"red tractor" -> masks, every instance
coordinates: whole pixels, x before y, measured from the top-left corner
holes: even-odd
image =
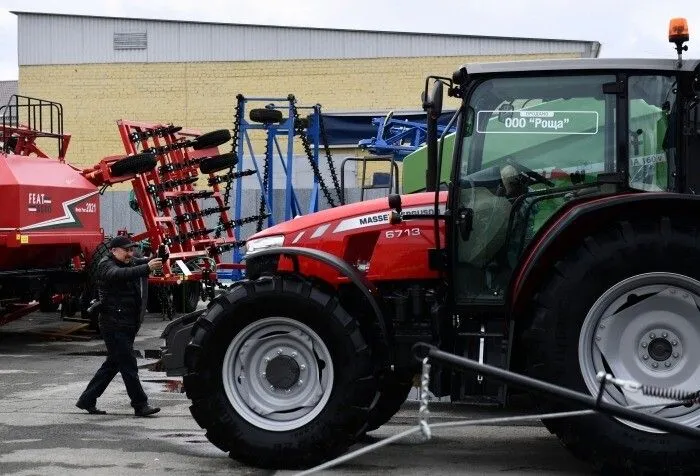
[[[671,37],[679,52],[678,60],[582,60],[473,64],[460,67],[451,78],[437,78],[432,89],[427,81],[422,103],[429,115],[426,191],[354,204],[315,213],[264,230],[247,240],[247,278],[211,302],[207,309],[175,321],[165,330],[164,364],[171,375],[183,375],[192,415],[214,445],[246,464],[278,468],[305,467],[339,456],[362,435],[387,422],[406,398],[419,367],[410,350],[417,342],[595,396],[601,371],[645,385],[695,392],[700,390],[700,205],[700,61],[681,59],[688,29],[674,24]],[[600,469],[658,471],[673,468],[700,471],[698,442],[624,420],[597,415],[550,420],[545,423],[576,456],[590,460]],[[434,365],[430,381],[432,394],[462,401],[480,399],[507,406],[513,390],[478,374],[459,375]],[[600,398],[624,406],[652,406],[650,413],[684,425],[700,427],[700,404],[675,405],[624,386],[611,385]],[[438,150],[449,147],[449,137],[436,138],[443,88],[462,102],[453,119],[457,125],[451,161]]]
[[[135,207],[143,217],[146,231],[133,237],[155,251],[165,244],[171,249],[162,275],[150,277],[149,283],[168,290],[171,307],[184,312],[194,310],[201,297],[204,282],[212,291],[218,265],[225,267],[218,256],[235,246],[240,246],[231,230],[235,224],[228,216],[218,184],[228,184],[236,175],[231,172],[217,177],[216,172],[232,169],[236,162],[233,154],[219,154],[217,147],[232,138],[226,129],[205,134],[168,125],[119,121],[118,126],[127,154],[104,158],[96,166],[81,170],[64,161],[71,136],[63,131],[63,108],[59,103],[17,95],[1,108],[0,139],[0,190],[7,204],[0,212],[0,326],[36,310],[55,311],[61,306],[63,316],[73,316],[77,311],[86,312],[95,296],[95,272],[97,263],[107,251],[100,222],[99,194],[109,185],[130,181],[135,197]],[[203,217],[212,214],[219,215],[220,231],[205,228]],[[201,174],[208,176],[208,189],[200,190],[193,188]],[[200,210],[199,203],[204,197],[217,200],[217,206]],[[51,158],[46,151],[52,140],[57,142],[57,155]]]

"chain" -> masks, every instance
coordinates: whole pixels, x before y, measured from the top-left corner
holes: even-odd
[[[321,138],[326,156],[327,162],[338,200],[342,205],[342,193],[336,172],[330,149],[322,115],[320,105],[318,105],[317,111]]]
[[[296,133],[300,136],[302,143],[311,167],[322,191],[328,203],[332,207],[336,207],[335,203],[322,177],[317,163],[314,161],[307,134],[305,133],[305,129],[300,120],[294,95],[290,94],[288,97],[294,118],[294,125]]]
[[[227,230],[234,227],[239,227],[243,225],[268,218],[271,214],[266,213],[260,216],[256,215],[239,219],[234,219],[224,222],[220,222],[218,226],[222,228],[223,230]]]
[[[226,175],[231,178],[226,183],[224,193],[223,202],[224,206],[228,206],[231,192],[231,187],[233,180],[234,169],[239,159],[237,152],[241,120],[243,113],[243,103],[244,97],[241,93],[236,96],[237,100],[235,111],[232,139],[232,153],[234,154],[234,158],[236,159]],[[215,233],[215,238],[220,238],[222,230],[219,227]]]
[[[261,190],[258,219],[256,230],[259,233],[263,228],[264,216],[266,212],[266,196],[269,180],[269,168],[273,158],[272,156],[271,141],[266,139],[263,169],[263,178]]]
[[[421,384],[420,391],[419,424],[423,438],[427,440],[431,438],[431,432],[428,420],[430,412],[428,408],[429,396],[430,371],[431,367],[426,356],[422,362]]]
[[[574,410],[572,411],[525,415],[451,421],[432,424],[431,428],[436,429],[492,425],[496,425],[541,420],[569,418],[596,414],[596,410]],[[354,459],[358,457],[375,451],[380,448],[423,431],[422,427],[419,425],[410,428],[400,433],[391,436],[370,445],[363,447],[317,466],[296,474],[296,476],[307,476],[330,468]],[[641,409],[658,407],[662,405],[641,405],[627,407],[631,409]]]

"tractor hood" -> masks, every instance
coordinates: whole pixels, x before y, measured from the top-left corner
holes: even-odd
[[[263,230],[250,237],[248,242],[256,239],[273,236],[285,236],[285,245],[297,245],[291,241],[303,231],[313,228],[317,229],[325,224],[327,230],[338,232],[377,225],[388,224],[388,216],[391,210],[386,197],[341,206],[298,217]],[[419,193],[402,196],[402,206],[404,214],[432,214],[435,195],[430,191],[429,193]],[[440,201],[443,206],[447,197],[446,192],[441,192]]]

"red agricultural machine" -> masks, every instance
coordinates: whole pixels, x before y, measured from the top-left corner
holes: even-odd
[[[447,354],[472,363],[472,372],[463,374],[435,361],[425,379],[434,395],[508,406],[515,390],[491,375],[501,375],[521,383],[536,379],[566,398],[563,403],[536,398],[548,410],[580,405],[606,412],[544,421],[572,452],[610,474],[700,471],[698,428],[700,424],[700,200],[700,61],[682,59],[688,26],[679,20],[672,24],[670,40],[676,44],[679,60],[570,60],[472,64],[458,68],[451,78],[430,77],[422,101],[428,115],[426,192],[353,204],[315,213],[267,229],[247,239],[247,278],[213,300],[208,308],[174,321],[166,328],[163,361],[169,375],[182,375],[192,414],[213,444],[245,464],[276,468],[307,467],[335,458],[366,433],[386,423],[404,402],[421,365],[414,354],[415,346],[432,349],[419,357]],[[437,121],[442,109],[443,88],[462,102],[449,125],[456,124],[456,134],[437,140]],[[453,143],[451,160],[439,151]]]
[[[2,118],[0,168],[0,191],[7,204],[0,213],[0,326],[35,310],[56,311],[60,305],[63,315],[70,316],[86,310],[95,294],[93,275],[98,261],[107,252],[100,223],[99,195],[107,186],[130,181],[135,195],[135,207],[143,217],[146,231],[133,237],[144,244],[144,253],[150,253],[166,244],[171,252],[161,275],[151,277],[149,283],[172,292],[152,294],[165,297],[162,309],[170,313],[173,306],[184,312],[194,310],[200,298],[213,295],[217,266],[222,266],[220,255],[238,244],[230,230],[233,225],[218,187],[231,181],[236,160],[232,154],[219,154],[216,147],[231,140],[229,131],[221,130],[202,135],[198,131],[167,125],[119,121],[118,126],[127,154],[105,158],[92,168],[81,170],[67,163],[65,159],[71,136],[63,131],[63,107],[55,102],[15,95],[0,111]],[[202,218],[211,214],[219,215],[220,230],[215,238],[208,236],[215,231],[205,228]],[[49,157],[45,151],[52,140],[59,144],[56,158]],[[216,206],[203,209],[198,205],[202,198],[214,198]],[[194,189],[200,175],[206,176],[209,187],[202,190]],[[226,168],[229,173],[219,176],[214,174]]]

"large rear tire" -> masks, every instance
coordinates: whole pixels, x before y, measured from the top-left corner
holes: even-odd
[[[528,354],[528,372],[532,376],[583,392],[596,394],[597,384],[595,374],[602,370],[624,379],[631,379],[647,385],[697,390],[700,386],[700,371],[697,364],[700,360],[700,286],[697,259],[699,253],[697,228],[683,219],[663,218],[657,221],[639,221],[621,222],[585,239],[578,248],[555,266],[553,274],[543,282],[540,292],[535,296],[533,322],[524,336]],[[700,470],[700,446],[696,441],[600,415],[548,421],[544,423],[576,456],[591,461],[595,468],[611,474],[625,474],[631,470],[636,474],[658,473],[680,468],[688,474],[698,474]],[[700,426],[700,405],[658,410],[656,414],[686,425]],[[604,396],[607,401],[624,405],[641,405],[659,402],[641,394],[610,386]]]
[[[213,301],[206,314],[199,318],[193,329],[193,337],[184,354],[187,371],[184,380],[187,395],[192,401],[191,412],[212,443],[235,459],[249,465],[270,468],[294,468],[310,466],[340,455],[365,431],[369,412],[376,400],[377,388],[370,348],[361,334],[357,321],[341,308],[337,300],[298,278],[274,276],[242,283]]]

